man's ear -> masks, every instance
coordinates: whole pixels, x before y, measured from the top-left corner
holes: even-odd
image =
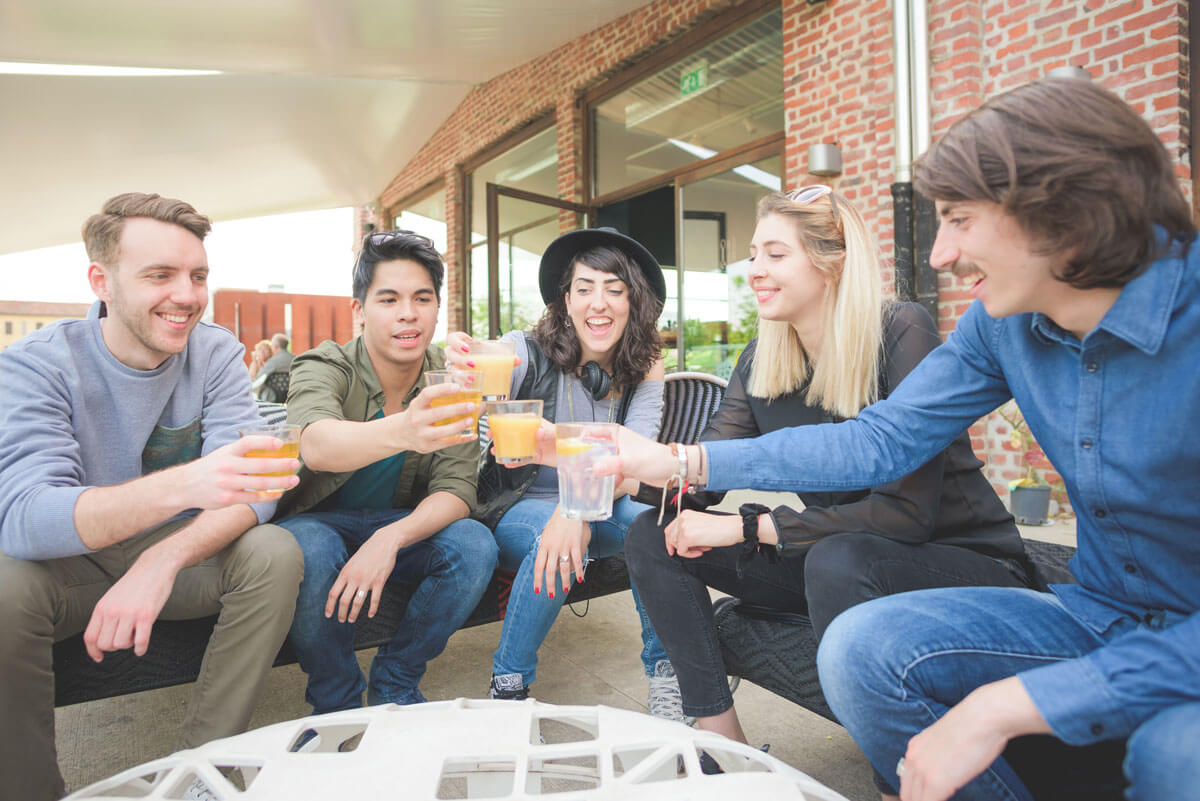
[[[97,262],[93,262],[89,265],[88,272],[88,279],[93,292],[98,298],[108,304],[111,300],[110,282],[111,274],[111,269]]]
[[[360,300],[356,298],[352,298],[350,305],[351,307],[354,323],[361,328],[365,323],[363,312],[363,305]]]

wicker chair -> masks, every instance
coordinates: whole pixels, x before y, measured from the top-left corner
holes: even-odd
[[[723,399],[728,381],[713,375],[696,372],[678,372],[667,375],[665,381],[663,418],[658,440],[663,443],[676,442],[691,444],[696,442]]]
[[[290,372],[285,369],[274,371],[268,374],[257,391],[257,396],[259,400],[278,403],[286,402],[290,379]]]

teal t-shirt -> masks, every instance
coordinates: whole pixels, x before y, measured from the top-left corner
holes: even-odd
[[[357,469],[340,489],[337,498],[337,507],[341,509],[362,509],[366,508],[383,509],[392,508],[393,500],[398,482],[405,460],[405,453],[402,452]],[[384,416],[381,409],[375,416],[375,420]]]

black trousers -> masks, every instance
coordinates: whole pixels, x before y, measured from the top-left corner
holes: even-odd
[[[964,586],[1030,586],[1021,567],[960,547],[928,543],[917,545],[899,543],[874,534],[852,533],[832,535],[817,542],[803,557],[770,561],[760,554],[746,565],[741,579],[736,574],[738,547],[715,548],[696,558],[672,557],[665,552],[664,527],[656,524],[657,510],[640,514],[626,535],[625,552],[631,578],[678,676],[685,715],[713,716],[733,706],[719,647],[708,586],[747,602],[808,615],[818,640],[837,615],[854,605],[882,596],[918,589]]]

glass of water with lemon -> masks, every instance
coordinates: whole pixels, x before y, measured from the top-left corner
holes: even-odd
[[[612,515],[615,476],[599,476],[594,473],[594,465],[601,460],[618,453],[617,438],[618,426],[613,423],[557,423],[556,428],[556,450],[560,508],[566,518],[588,521],[604,520]]]

